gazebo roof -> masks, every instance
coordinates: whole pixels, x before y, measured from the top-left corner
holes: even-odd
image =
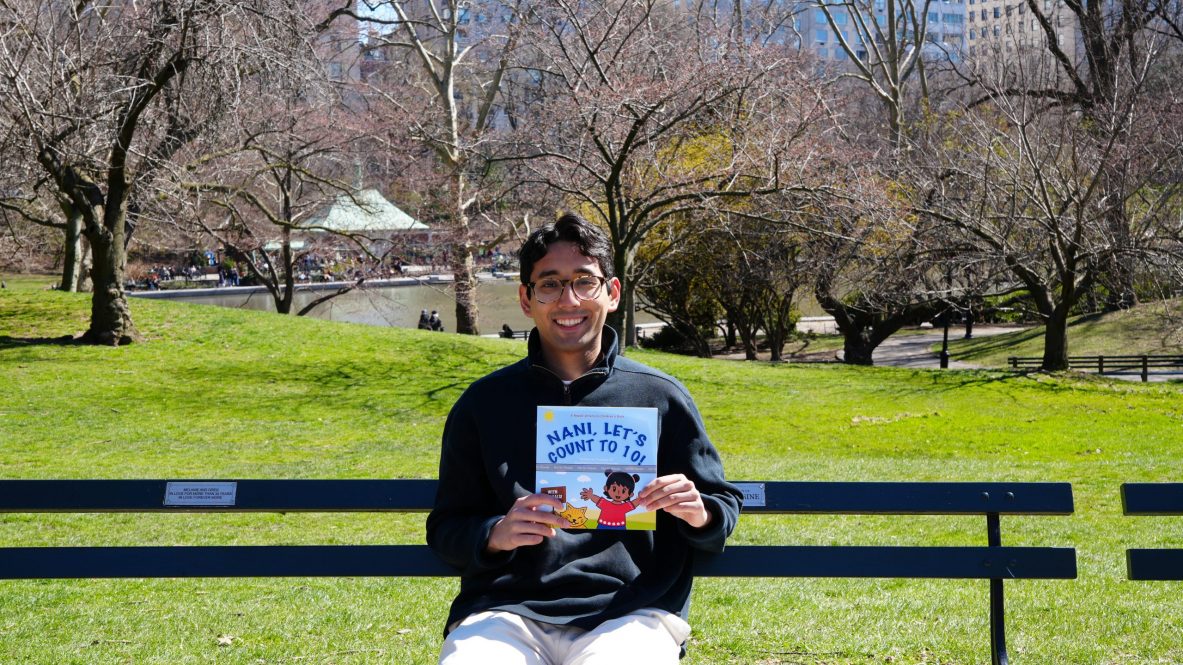
[[[339,195],[335,201],[307,220],[302,226],[341,232],[423,231],[430,230],[428,226],[412,218],[384,197],[376,189],[365,189],[351,195],[345,194]]]

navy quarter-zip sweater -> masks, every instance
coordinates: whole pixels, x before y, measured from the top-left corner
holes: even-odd
[[[537,330],[530,333],[527,358],[475,381],[459,398],[448,417],[443,434],[437,497],[427,521],[427,542],[444,560],[461,571],[461,590],[452,604],[446,627],[482,610],[502,610],[545,622],[591,629],[603,622],[643,608],[658,608],[687,618],[692,579],[691,567],[696,551],[719,552],[736,525],[742,496],[738,489],[725,481],[721,459],[706,435],[700,415],[686,389],[672,377],[617,354],[617,333],[605,326],[602,358],[596,367],[567,386],[544,365]],[[682,473],[694,482],[712,519],[700,530],[660,510],[655,531],[562,530],[541,544],[490,555],[484,551],[492,526],[510,509],[515,500],[535,491],[535,408],[540,405],[656,407],[659,425],[658,476]]]

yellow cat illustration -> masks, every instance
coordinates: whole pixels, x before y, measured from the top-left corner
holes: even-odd
[[[571,528],[584,528],[586,521],[586,508],[577,508],[567,502],[566,509],[557,514],[564,518],[571,524]]]

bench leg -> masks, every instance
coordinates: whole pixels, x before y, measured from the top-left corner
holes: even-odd
[[[1008,665],[1008,657],[1005,633],[1005,613],[1003,579],[994,578],[990,580],[990,625],[992,665]],[[1001,547],[1000,519],[998,513],[987,513],[988,545],[992,547]]]

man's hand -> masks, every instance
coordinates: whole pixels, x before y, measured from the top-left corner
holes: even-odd
[[[504,517],[493,526],[486,547],[488,554],[513,550],[522,546],[540,544],[544,539],[555,536],[557,528],[569,527],[570,523],[552,511],[561,511],[564,505],[552,496],[540,494],[532,494],[517,499],[512,507]],[[538,509],[545,506],[552,508],[551,512]]]
[[[659,477],[648,484],[638,495],[637,504],[652,512],[663,509],[668,513],[683,520],[692,527],[699,528],[706,526],[711,520],[711,514],[705,507],[701,495],[692,481],[680,473]]]

